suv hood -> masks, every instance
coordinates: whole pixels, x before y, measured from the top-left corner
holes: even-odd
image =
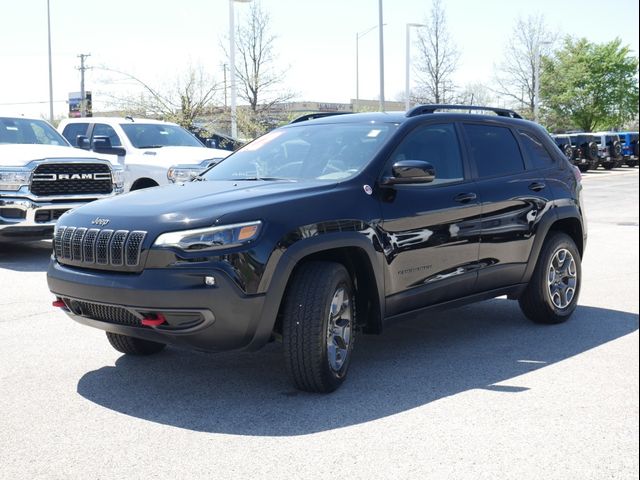
[[[137,149],[134,155],[139,159],[157,164],[164,164],[167,168],[173,165],[184,164],[199,164],[206,160],[226,158],[232,152],[225,150],[215,149],[204,147],[166,146],[159,148]],[[127,161],[131,162],[132,160],[128,155]]]
[[[54,159],[72,159],[107,160],[95,154],[68,146],[47,145],[35,144],[0,144],[0,167],[23,167],[35,160]]]
[[[144,230],[156,235],[163,232],[205,227],[210,226],[226,215],[234,214],[231,222],[256,220],[262,207],[284,202],[294,206],[297,198],[306,198],[331,192],[338,184],[332,183],[307,181],[303,182],[281,181],[203,181],[171,185],[140,190],[110,198],[89,203],[62,216],[59,221],[59,225],[93,228],[97,228],[92,222],[98,218],[109,221],[104,227],[109,229]]]

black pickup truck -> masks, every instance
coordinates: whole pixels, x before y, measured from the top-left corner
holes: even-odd
[[[205,350],[256,349],[275,339],[282,341],[286,368],[295,386],[306,391],[328,392],[337,388],[346,378],[357,333],[379,334],[393,322],[437,308],[454,306],[504,295],[518,300],[525,316],[538,323],[564,322],[575,310],[580,290],[582,257],[586,242],[580,176],[542,127],[522,119],[513,111],[483,107],[424,105],[407,112],[350,114],[300,121],[275,130],[250,143],[191,182],[143,190],[83,206],[59,218],[47,280],[57,306],[79,323],[105,330],[113,347],[127,354],[152,354],[171,343]]]

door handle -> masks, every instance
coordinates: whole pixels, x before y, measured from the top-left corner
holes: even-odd
[[[474,193],[462,193],[453,198],[455,201],[461,203],[467,203],[476,199],[477,195]]]
[[[537,192],[543,190],[546,186],[546,184],[541,182],[533,182],[535,183],[531,183],[528,188],[533,191]]]

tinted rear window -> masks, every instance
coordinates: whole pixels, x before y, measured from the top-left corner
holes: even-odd
[[[522,146],[534,169],[539,169],[552,167],[554,164],[554,160],[549,154],[541,141],[536,136],[529,132],[521,130],[518,130],[518,132]]]
[[[518,145],[510,129],[503,127],[469,124],[465,124],[464,127],[469,143],[471,155],[477,166],[479,177],[489,177],[514,174],[524,171],[524,162]]]

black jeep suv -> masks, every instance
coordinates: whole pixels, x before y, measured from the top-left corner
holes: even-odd
[[[405,113],[371,113],[331,116],[287,125],[256,139],[189,183],[138,191],[117,198],[91,203],[64,215],[58,223],[47,281],[58,306],[77,322],[105,330],[112,346],[125,354],[152,354],[169,344],[208,350],[257,349],[272,339],[282,340],[287,371],[297,388],[318,392],[334,391],[344,380],[350,363],[356,332],[378,333],[395,321],[436,308],[450,307],[504,295],[518,300],[525,315],[536,323],[561,323],[574,312],[580,290],[582,257],[586,240],[579,171],[571,165],[543,128],[507,110],[464,106],[464,110],[493,110],[494,114],[453,113],[456,107],[425,105]]]

